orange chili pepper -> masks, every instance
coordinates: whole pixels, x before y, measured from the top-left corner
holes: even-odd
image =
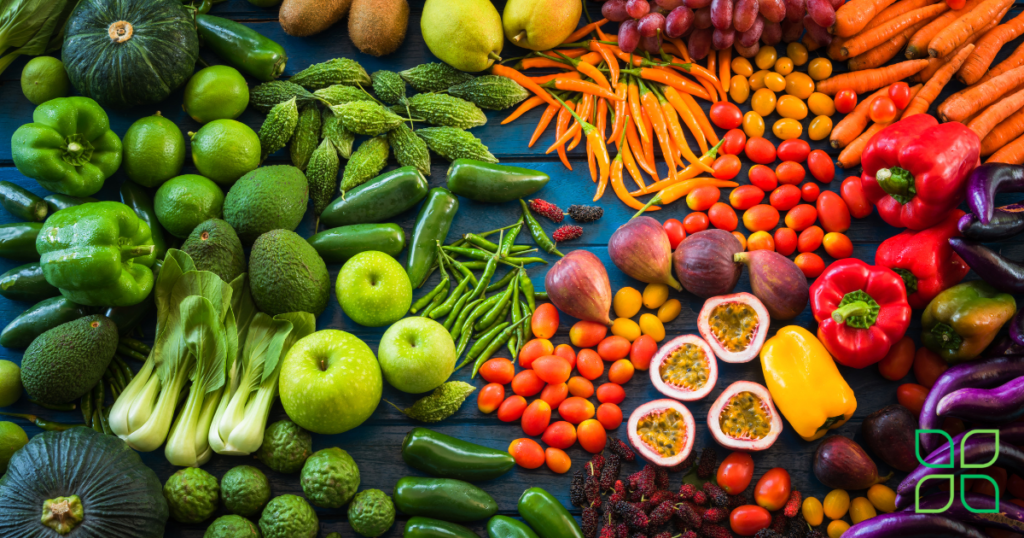
[[[643,83],[639,83],[641,99],[647,117],[650,121],[668,167],[669,175],[670,178],[675,178],[677,172],[676,161],[673,157],[673,150],[665,119],[658,104],[657,97]]]
[[[675,47],[677,51],[679,56],[683,58],[687,62],[691,62],[692,60],[689,55],[687,45],[679,38],[667,38],[666,36],[665,40]]]
[[[707,70],[712,73],[715,73],[717,70],[717,55],[716,51],[712,49],[709,53],[707,59]]]
[[[541,97],[533,96],[524,101],[516,110],[501,122],[502,125],[508,124],[521,116],[530,110],[546,102]]]
[[[650,175],[655,178],[659,177],[656,170],[643,157],[643,146],[640,137],[638,136],[636,127],[639,122],[634,119],[627,120],[624,127],[629,145],[636,151],[636,160],[640,167]]]
[[[649,140],[650,132],[645,129],[642,120],[642,109],[639,96],[639,88],[635,79],[631,79],[628,84],[627,91],[630,113],[634,124],[636,124],[641,140]]]
[[[607,118],[608,108],[606,99],[599,99],[597,107],[595,125],[604,140],[607,124]]]
[[[612,86],[618,87],[619,69],[619,64],[617,60],[611,52],[595,40],[591,40],[589,46],[591,50],[598,53],[602,57],[609,68]]]
[[[578,58],[582,56],[588,52],[588,49],[583,47],[576,48],[556,49],[555,48],[555,52],[573,58]]]
[[[646,189],[646,185],[642,177],[642,175],[633,156],[632,152],[630,148],[629,141],[624,139],[624,144],[620,146],[620,151],[622,154],[625,167],[629,172],[637,186],[642,190]],[[626,137],[627,133],[627,129],[623,129],[622,137]]]
[[[593,106],[592,96],[588,94],[584,94],[581,98],[580,106],[576,108],[577,114],[588,117]],[[577,147],[582,140],[583,134],[582,125],[577,123],[573,125],[576,129],[573,139],[566,148],[567,151],[571,151]]]
[[[599,170],[599,181],[598,192],[594,199],[595,202],[601,197],[608,183],[610,172],[610,159],[604,142],[597,130],[595,126],[589,123],[576,112],[569,108],[567,104],[556,96],[552,96],[556,99],[568,110],[573,117],[582,127],[582,129],[589,143],[593,145],[593,149]]]
[[[539,68],[572,69],[572,66],[567,64],[567,63],[544,56],[538,56],[536,57],[529,57],[519,61],[516,65],[516,68],[520,70],[525,70]]]
[[[676,57],[669,56],[669,62],[666,66],[679,71],[694,76],[699,79],[709,81],[718,86],[720,82],[717,74],[711,72],[702,66],[691,60],[683,61]]]
[[[578,58],[578,61],[589,64],[590,65],[595,66],[603,60],[600,54],[596,52],[588,52]]]
[[[543,132],[547,128],[551,121],[558,113],[562,108],[558,104],[554,105],[548,105],[540,119],[528,145],[528,147],[532,147],[540,137]]]
[[[669,129],[676,146],[679,150],[684,158],[690,163],[702,167],[706,173],[714,173],[714,169],[710,166],[701,162],[698,156],[693,153],[686,140],[685,135],[679,122],[677,113],[670,103],[659,96],[659,103],[666,118]]]
[[[713,100],[708,90],[697,83],[676,74],[667,69],[661,68],[653,68],[641,67],[638,73],[642,79],[669,85],[678,90],[704,99],[709,101]],[[630,70],[631,73],[637,74],[636,70]]]
[[[602,87],[597,84],[589,82],[577,80],[568,80],[556,79],[544,84],[545,87],[566,91],[578,92],[606,98],[612,100],[616,99],[615,94],[608,89]]]
[[[588,162],[588,165],[592,181],[593,182],[597,182],[597,172],[594,166],[595,157],[592,144],[591,144],[589,136],[587,139],[586,150]]]
[[[550,104],[557,104],[557,102],[553,99],[549,93],[528,77],[513,68],[499,64],[494,64],[491,68],[491,73],[495,75],[504,76],[513,80],[543,99]]]
[[[737,182],[720,180],[712,178],[695,178],[682,181],[660,191],[646,203],[644,207],[656,204],[669,204],[684,197],[696,188],[706,186],[714,186],[720,188],[730,188],[738,186]]]
[[[676,110],[695,138],[702,153],[708,152],[708,146],[706,137],[693,113],[682,99],[680,93],[670,86],[660,86],[663,92],[669,102]]]
[[[593,53],[596,61],[592,63],[587,62],[582,59],[574,59],[566,57],[565,60],[567,61],[581,73],[596,81],[599,86],[606,90],[611,91],[611,87],[607,79],[604,75],[595,65],[601,61],[600,57],[597,53]]]
[[[534,77],[528,77],[537,84],[542,84],[557,79],[570,79],[581,80],[582,78],[581,74],[577,71],[566,71],[568,72],[554,73],[552,74]]]
[[[643,189],[631,192],[632,195],[636,196],[658,192],[678,183],[687,181],[700,175],[703,170],[694,163],[678,174],[676,180],[668,179],[657,181]],[[700,157],[699,161],[706,165],[710,165],[717,157],[717,153],[723,142],[719,142]]]
[[[624,157],[630,157],[628,146],[626,144],[625,133],[623,133],[620,140],[615,141],[619,150],[611,165],[610,178],[611,185],[617,197],[630,208],[637,209],[644,208],[644,204],[640,202],[630,195],[624,184],[623,172],[624,166]],[[648,210],[653,211],[662,209],[660,207],[652,206]]]
[[[597,33],[598,37],[601,41],[611,41],[612,39],[606,34],[602,31],[600,27],[596,27],[595,32]],[[614,36],[614,41],[617,42],[617,35]]]
[[[608,19],[601,19],[601,20],[590,23],[578,29],[567,37],[563,43],[573,43],[584,37],[591,32],[607,23]]]
[[[706,138],[713,144],[717,144],[719,139],[706,115],[692,96],[686,93],[681,93],[680,97],[692,111]]]
[[[625,98],[627,91],[625,83],[620,82],[616,86],[616,94],[622,96],[624,100],[614,102],[614,122],[612,132],[606,140],[613,141],[618,139],[621,134],[627,116],[628,104]]]
[[[729,85],[731,78],[730,72],[731,62],[731,55],[732,49],[730,48],[719,51],[719,72],[718,76],[719,80],[719,85],[721,92],[722,101],[728,102],[728,95]]]
[[[559,107],[558,117],[556,125],[556,138],[560,139],[567,129],[569,121],[571,117],[568,111],[573,104],[571,102]],[[571,171],[572,167],[568,160],[564,146],[562,146],[557,148],[559,157],[562,163]]]
[[[644,141],[642,138],[640,142],[644,142],[643,151],[643,156],[652,169],[656,169],[656,162],[654,156],[654,142],[651,140]],[[653,136],[653,127],[651,122],[647,115],[646,109],[641,108],[641,114],[644,125],[648,133],[652,133],[651,136],[653,140]]]

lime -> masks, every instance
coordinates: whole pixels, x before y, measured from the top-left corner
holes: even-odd
[[[253,130],[244,124],[232,119],[220,119],[209,122],[192,135],[192,155],[195,166],[203,176],[223,185],[231,185],[244,174],[258,167],[260,161],[261,149],[259,138]]]
[[[11,361],[4,360],[0,360],[0,407],[7,407],[14,404],[20,398],[22,391],[22,386],[20,378],[20,367]]]
[[[175,177],[161,185],[154,196],[154,207],[158,221],[171,234],[182,239],[187,238],[194,228],[206,220],[221,217],[224,195],[216,183],[202,176],[189,174]]]
[[[11,422],[0,422],[0,475],[6,473],[9,462],[14,453],[28,443],[28,438],[24,430],[19,426]]]
[[[48,56],[39,56],[29,61],[23,69],[21,77],[21,85],[23,93],[30,102],[37,105],[54,98],[67,96],[70,89],[70,82],[62,61],[56,58]]]
[[[249,98],[248,86],[242,75],[235,69],[229,66],[218,65],[207,67],[194,74],[185,86],[183,108],[196,122],[205,123],[219,119],[234,119],[243,113],[247,106]]]
[[[180,173],[184,161],[185,149],[184,137],[178,127],[170,120],[160,115],[159,110],[155,115],[141,118],[130,126],[123,139],[123,167],[130,180],[147,187],[157,187],[164,182]]]

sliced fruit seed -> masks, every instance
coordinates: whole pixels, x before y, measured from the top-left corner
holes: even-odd
[[[669,384],[693,390],[701,389],[707,382],[709,373],[707,363],[708,358],[700,346],[689,343],[685,343],[665,360],[659,368],[659,373],[663,381]]]
[[[745,350],[753,338],[758,327],[758,317],[753,308],[743,302],[722,303],[714,308],[710,317],[710,328],[717,341],[732,353]]]
[[[687,435],[686,425],[683,415],[673,408],[657,411],[643,417],[637,422],[637,433],[643,442],[664,457],[671,457],[676,455],[684,448]]]
[[[771,430],[771,421],[763,401],[755,393],[744,391],[733,396],[720,415],[720,426],[723,432],[736,439],[763,439]]]

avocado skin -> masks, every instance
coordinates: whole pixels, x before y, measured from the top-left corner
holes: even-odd
[[[308,312],[318,316],[326,308],[331,283],[325,262],[307,241],[297,234],[288,230],[274,230],[260,236],[254,243],[250,254],[249,267],[250,288],[254,300],[259,310],[271,316],[291,312]]]
[[[202,223],[195,228],[180,249],[190,255],[198,270],[216,273],[224,282],[230,282],[246,270],[246,260],[242,244],[234,229],[225,221],[221,219],[210,219]]]
[[[224,218],[233,228],[243,243],[250,246],[260,236],[272,230],[282,229],[292,231],[299,225],[306,211],[309,195],[308,181],[305,176],[298,168],[288,165],[263,166],[247,173],[234,183],[225,198],[223,212]]]
[[[43,403],[54,404],[68,403],[86,394],[99,381],[114,355],[118,344],[118,331],[116,325],[107,317],[100,315],[91,315],[58,326],[42,334],[33,341],[26,350],[21,363],[21,377],[23,385],[30,398]]]

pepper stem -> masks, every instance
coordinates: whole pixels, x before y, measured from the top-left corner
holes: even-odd
[[[963,338],[957,333],[953,327],[945,323],[940,322],[931,328],[930,332],[937,337],[941,345],[942,349],[954,352],[959,349],[963,342]]]
[[[866,329],[872,326],[876,321],[880,308],[878,304],[872,297],[862,290],[854,290],[845,295],[831,315],[832,319],[837,323],[846,325],[852,328]]]
[[[880,187],[895,200],[901,204],[905,204],[909,202],[916,193],[913,175],[907,170],[897,166],[881,169],[876,172],[875,177]]]
[[[904,283],[906,290],[908,296],[918,292],[917,278],[910,270],[902,268],[893,268],[893,271],[897,273],[900,276]]]
[[[868,303],[861,301],[857,301],[848,304],[833,311],[831,315],[832,319],[838,323],[844,323],[846,319],[852,316],[866,316],[870,311],[870,306]]]
[[[131,259],[137,257],[147,256],[153,253],[155,246],[151,245],[133,246],[126,246],[121,249],[122,260]]]

